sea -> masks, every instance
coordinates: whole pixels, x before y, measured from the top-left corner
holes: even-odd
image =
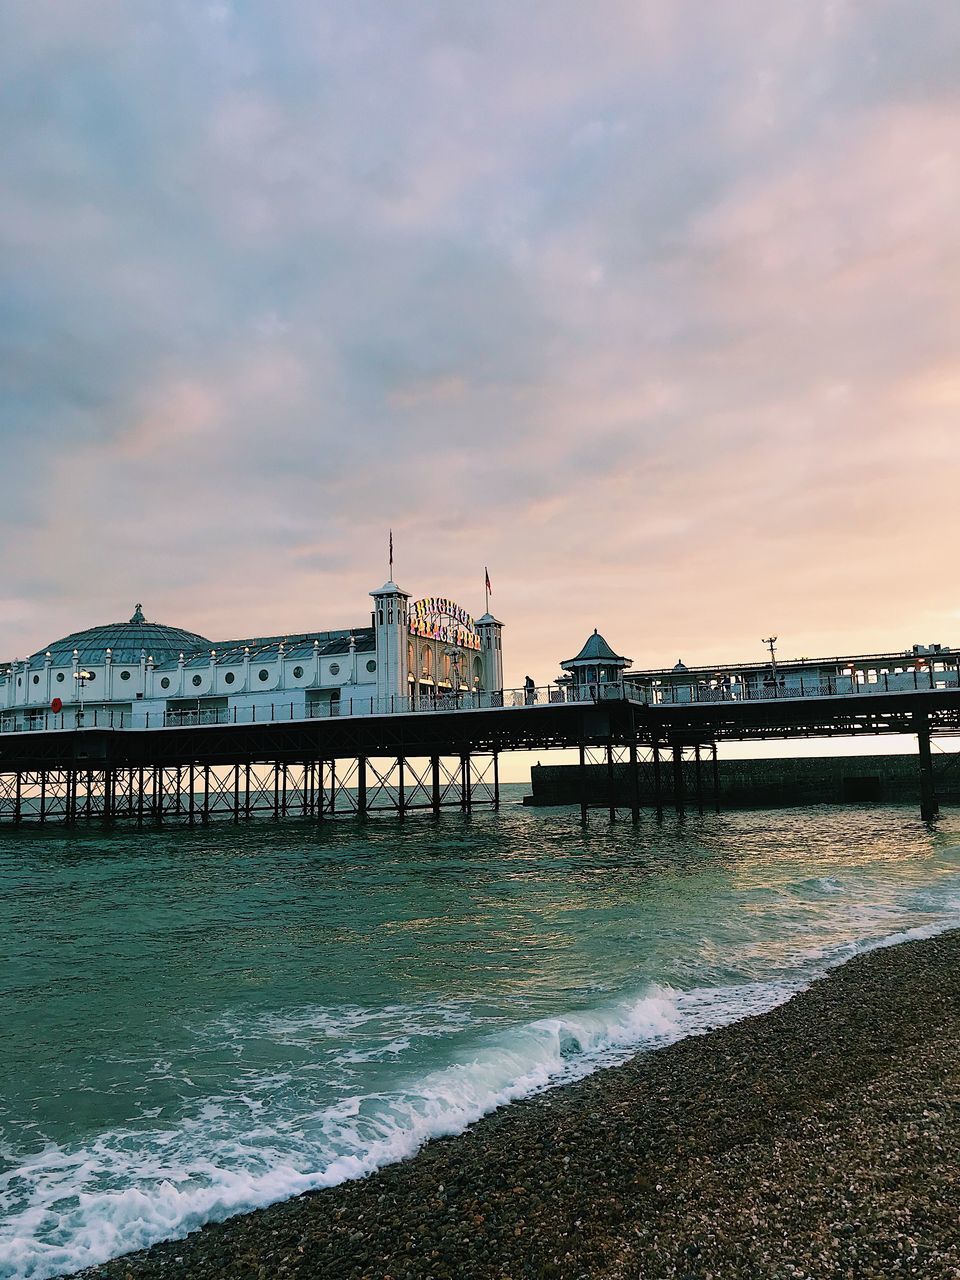
[[[960,923],[960,810],[926,826],[909,807],[828,807],[643,819],[638,828],[594,814],[582,829],[578,809],[524,809],[522,787],[506,787],[500,812],[311,823],[294,820],[159,831],[18,832],[0,835],[0,1278],[43,1280],[188,1232],[204,1223],[364,1175],[521,1098],[778,1005],[861,951],[942,931]]]

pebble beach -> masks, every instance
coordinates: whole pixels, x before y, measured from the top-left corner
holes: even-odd
[[[85,1280],[274,1280],[282,1277],[405,1280],[630,1278],[634,1280],[753,1280],[760,1278],[960,1277],[960,931],[870,952],[850,962],[771,1012],[668,1047],[496,1112],[457,1137],[432,1142],[413,1158],[366,1178],[203,1227],[191,1235],[78,1273]]]

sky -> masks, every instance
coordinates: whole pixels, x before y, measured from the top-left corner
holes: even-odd
[[[918,641],[960,645],[958,468],[960,431],[960,6],[940,0],[727,0],[433,0],[6,0],[0,9],[0,658],[20,657],[77,628],[127,618],[140,600],[148,617],[216,638],[364,625],[394,531],[397,581],[414,596],[444,594],[481,613],[485,565],[503,623],[506,682],[549,681],[595,626],[638,666],[762,658],[761,638],[776,632],[783,657],[902,649]]]

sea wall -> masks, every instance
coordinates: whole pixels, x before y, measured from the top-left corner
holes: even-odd
[[[919,796],[918,761],[915,755],[884,755],[718,760],[719,801],[722,807],[782,807],[821,803],[916,803]],[[531,793],[523,802],[535,807],[578,804],[580,800],[579,765],[536,765],[531,768]],[[960,802],[960,760],[950,754],[934,759],[935,789],[940,802]],[[589,804],[610,804],[608,772],[604,765],[587,765],[585,779]],[[632,787],[627,766],[616,766],[613,782],[614,802],[625,807],[631,804]],[[651,764],[641,764],[638,768],[640,803],[645,807],[655,805],[654,773]],[[705,804],[714,805],[713,762],[704,757],[701,769],[701,783]],[[696,804],[697,786],[695,761],[683,761],[684,787],[688,804]],[[661,776],[665,803],[672,803],[673,763],[667,752],[662,755]]]

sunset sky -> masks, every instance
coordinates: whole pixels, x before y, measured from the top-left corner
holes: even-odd
[[[444,594],[481,613],[485,564],[505,631],[506,683],[549,680],[595,625],[639,666],[762,657],[761,637],[778,632],[783,656],[898,649],[929,640],[960,646],[960,4],[925,0],[703,0],[379,0],[7,0],[0,9],[0,538],[0,659],[21,656],[76,628],[126,618],[140,600],[148,617],[218,638],[365,624],[371,590],[386,578],[388,528],[394,529],[397,581],[414,595]]]

